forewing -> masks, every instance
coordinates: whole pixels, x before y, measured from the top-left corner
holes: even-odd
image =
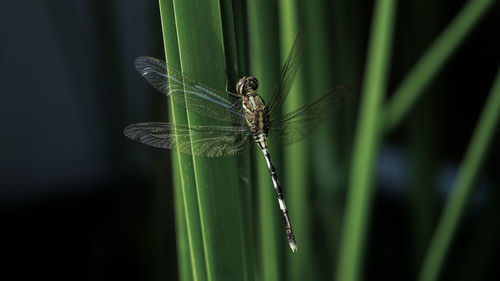
[[[304,43],[303,36],[304,38],[304,33],[303,29],[300,29],[297,34],[294,43],[290,52],[282,68],[279,79],[275,86],[274,86],[272,94],[268,104],[268,108],[271,115],[275,111],[282,105],[286,98],[289,92],[292,85],[302,58],[302,52]]]
[[[294,143],[301,140],[312,133],[321,123],[329,117],[345,103],[348,97],[348,86],[340,86],[327,94],[310,105],[302,107],[296,110],[284,115],[280,118],[276,120],[271,120],[271,125],[269,139],[270,142],[282,145],[286,145]]]
[[[129,138],[154,147],[170,149],[177,149],[183,153],[206,157],[213,157],[230,156],[238,154],[246,150],[248,146],[247,137],[249,133],[247,128],[212,126],[192,126],[174,125],[167,123],[151,122],[145,123],[138,123],[130,125],[124,129],[124,134]]]
[[[231,102],[223,97],[226,94],[208,87],[183,75],[178,71],[161,60],[150,57],[142,56],[135,59],[135,67],[140,74],[155,88],[172,99],[175,103],[188,108],[198,113],[211,118],[236,123],[240,123],[244,116],[238,106],[240,103]]]

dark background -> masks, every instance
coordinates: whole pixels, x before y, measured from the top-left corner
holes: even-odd
[[[176,275],[175,247],[171,201],[169,153],[139,145],[122,136],[123,127],[133,122],[166,119],[167,100],[154,92],[133,67],[133,58],[145,54],[162,58],[163,52],[159,12],[156,1],[2,1],[0,8],[0,129],[0,208],[2,225],[0,251],[5,262],[0,278],[23,280],[43,278],[74,280],[111,280],[124,279],[143,280]]]
[[[130,279],[139,280],[175,280],[177,271],[170,180],[169,152],[134,143],[123,136],[122,131],[126,125],[140,121],[166,121],[167,99],[154,92],[133,67],[133,59],[141,54],[164,58],[157,1],[74,1],[1,1],[0,12],[0,214],[1,221],[0,252],[3,257],[1,278],[5,280],[24,280],[35,278],[82,280]],[[446,199],[500,62],[499,10],[497,4],[478,25],[431,86],[438,97],[429,102],[435,110],[429,118],[433,125],[432,138],[437,159],[438,203],[429,203],[438,218],[442,202]],[[373,207],[373,218],[366,267],[367,280],[375,280],[375,276],[385,276],[385,280],[402,280],[416,270],[408,265],[411,230],[406,209],[409,152],[403,146],[409,133],[407,120],[384,143],[379,162],[377,198]],[[471,205],[457,236],[444,272],[445,280],[494,280],[498,275],[500,225],[499,221],[498,136],[490,150]],[[462,6],[465,1],[443,1],[439,6],[441,17],[424,38],[416,38],[414,27],[404,24],[404,18],[412,15],[409,4],[399,5],[391,69],[390,89],[394,89],[410,67]],[[479,260],[470,279],[455,269]],[[415,45],[413,49],[404,49],[410,42]]]

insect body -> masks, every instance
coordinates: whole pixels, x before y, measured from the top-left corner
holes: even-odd
[[[256,92],[258,85],[258,80],[252,76],[241,78],[237,84],[237,93],[241,96],[242,102],[242,107],[244,111],[246,121],[253,136],[254,140],[258,145],[262,151],[266,160],[267,165],[272,178],[273,184],[277,197],[280,209],[284,219],[287,236],[290,248],[294,253],[297,249],[296,244],[292,228],[283,196],[276,173],[275,169],[272,163],[268,148],[268,134],[270,126],[270,119],[268,114],[268,110],[263,100]]]
[[[149,57],[138,57],[135,61],[135,67],[146,80],[159,91],[170,97],[173,102],[181,106],[188,106],[189,110],[211,118],[233,124],[229,126],[205,126],[173,124],[158,122],[137,123],[130,125],[124,130],[124,134],[128,137],[148,145],[161,148],[176,149],[184,153],[205,157],[232,156],[246,151],[249,146],[248,138],[252,137],[263,153],[267,164],[285,223],[285,229],[290,247],[294,253],[297,249],[290,221],[280,185],[269,152],[268,143],[282,146],[296,142],[311,134],[319,124],[331,115],[344,102],[346,88],[342,86],[331,91],[313,103],[286,114],[282,115],[280,108],[288,94],[297,69],[302,39],[301,32],[299,32],[289,55],[282,69],[279,80],[274,88],[268,104],[257,94],[258,80],[250,76],[241,78],[236,85],[236,93],[229,92],[225,93],[214,90],[185,76],[161,60]],[[226,94],[239,98],[235,101],[225,98]]]
[[[267,148],[267,137],[270,126],[270,120],[267,108],[263,100],[256,92],[258,85],[258,80],[253,77],[245,77],[240,79],[237,85],[237,92],[242,100],[242,106],[245,118],[250,131],[253,135],[254,139],[261,149]]]

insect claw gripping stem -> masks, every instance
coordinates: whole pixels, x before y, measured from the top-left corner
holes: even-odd
[[[230,81],[232,81],[230,76],[227,70],[225,70],[226,78],[226,86],[225,90],[227,94],[230,94],[228,95],[239,97],[239,95],[234,93],[230,90]]]

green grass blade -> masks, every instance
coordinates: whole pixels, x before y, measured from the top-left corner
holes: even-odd
[[[362,91],[360,112],[354,146],[353,159],[351,169],[346,211],[342,236],[339,264],[337,271],[337,281],[355,281],[360,279],[361,266],[365,239],[364,235],[368,228],[368,218],[373,192],[375,165],[381,134],[378,127],[382,117],[380,109],[386,89],[395,13],[396,1],[380,0],[376,2],[372,22],[372,29],[369,44],[366,71]]]
[[[287,244],[273,186],[262,152],[254,148],[254,161],[256,165],[256,176],[255,185],[257,189],[258,236],[258,253],[256,257],[259,262],[258,274],[259,280],[266,281],[281,280],[281,252]],[[273,1],[257,0],[247,2],[248,7],[250,39],[252,54],[251,74],[259,79],[259,93],[265,101],[269,100],[274,84],[279,79],[280,65],[279,39],[277,2]],[[281,169],[280,162],[280,151],[270,150],[279,178]]]
[[[221,10],[221,17],[223,29],[224,47],[225,52],[226,68],[227,74],[233,79],[237,79],[240,75],[240,70],[238,58],[238,53],[236,36],[235,31],[235,26],[232,1],[228,0],[220,0]],[[229,90],[234,91],[232,88]],[[233,83],[236,81],[232,81]]]
[[[221,2],[222,23],[224,35],[224,45],[226,64],[226,70],[230,81],[229,85],[231,91],[235,92],[235,80],[244,75],[241,73],[247,73],[248,69],[246,68],[248,64],[246,60],[248,51],[247,45],[240,42],[248,43],[241,37],[247,35],[243,32],[246,28],[240,18],[243,11],[241,1],[223,0]],[[244,276],[250,280],[254,280],[254,268],[252,251],[253,247],[253,239],[252,230],[254,229],[252,223],[252,196],[251,192],[252,184],[252,180],[249,175],[250,167],[250,155],[246,153],[237,157],[238,174],[247,176],[239,176],[239,184],[241,188],[237,190],[238,199],[241,205],[239,226],[241,230],[242,240],[245,243],[240,252],[244,266]],[[235,34],[237,29],[243,34]]]
[[[448,249],[461,217],[464,212],[473,189],[475,180],[477,177],[496,128],[497,128],[500,115],[500,68],[499,70],[489,97],[486,103],[462,163],[457,177],[453,187],[453,193],[446,204],[442,215],[435,233],[432,239],[430,247],[424,260],[421,272],[418,280],[423,281],[432,281],[437,279]]]
[[[437,73],[444,65],[470,32],[475,25],[488,9],[496,1],[492,0],[470,0],[462,9],[450,24],[423,55],[396,90],[393,97],[386,106],[383,125],[387,131],[392,129],[398,124],[416,101],[419,95],[422,94],[426,86],[430,83]]]
[[[204,158],[177,154],[180,170],[181,196],[175,196],[182,199],[181,203],[176,202],[176,206],[183,206],[183,210],[176,208],[176,218],[183,211],[186,228],[185,236],[177,239],[186,244],[182,249],[188,249],[189,262],[185,261],[183,253],[179,253],[181,278],[188,280],[226,280],[228,275],[237,280],[248,280],[248,274],[242,253],[244,247],[241,204],[239,196],[239,180],[234,158]],[[167,61],[190,77],[223,92],[226,84],[226,66],[219,1],[167,1],[160,1]],[[189,111],[189,103],[187,107],[187,115],[171,104],[174,122],[202,125],[223,125],[219,122],[209,120]],[[189,274],[185,269],[189,265],[191,269]],[[182,223],[178,221],[177,226],[182,228]],[[182,231],[178,231],[178,235],[183,235]]]
[[[243,76],[243,75],[248,73],[249,69],[249,56],[248,27],[246,1],[244,0],[234,0],[232,5],[233,11],[233,16],[235,28],[235,33],[237,49],[239,69],[240,71],[239,76]]]
[[[191,175],[193,172],[193,165],[192,158],[177,151],[172,151],[172,155],[174,179],[174,200],[176,220],[176,226],[179,278],[184,281],[191,280],[207,280],[204,257],[198,206],[196,203],[198,200],[196,193],[196,187],[194,179]],[[168,0],[160,0],[159,3],[164,43],[166,61],[171,65],[180,69],[180,65],[179,54],[172,1]],[[172,123],[184,124],[188,122],[185,109],[176,107],[173,103],[169,102],[170,118]]]
[[[241,218],[240,203],[238,195],[239,181],[235,158],[233,157],[210,159],[193,156],[194,175],[198,200],[207,275],[207,280],[223,280],[229,276],[237,280],[245,280],[245,266],[240,252],[244,244],[242,238],[240,223]],[[223,44],[223,36],[219,1],[185,1],[174,1],[174,9],[182,70],[187,75],[194,79],[224,92],[226,84],[226,65]],[[189,104],[187,104],[188,124],[211,125],[221,125],[220,123],[189,112]]]

